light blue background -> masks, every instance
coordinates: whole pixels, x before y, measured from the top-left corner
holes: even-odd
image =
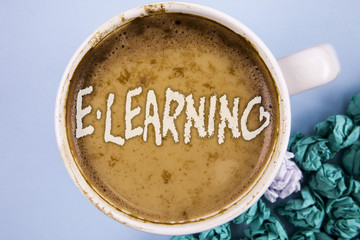
[[[77,48],[86,37],[105,21],[127,9],[151,2],[146,0],[112,1],[84,1],[64,0],[60,1],[24,0],[0,0],[0,206],[0,239],[169,239],[169,237],[150,234],[131,229],[109,218],[99,211],[81,194],[66,172],[57,149],[54,130],[54,107],[58,84],[66,65]],[[260,36],[277,58],[317,44],[327,42],[333,44],[337,51],[343,69],[335,81],[325,86],[291,97],[292,115],[292,133],[300,131],[311,135],[315,124],[334,114],[344,113],[350,97],[360,91],[360,1],[356,0],[337,1],[333,0],[243,0],[231,1],[199,0],[194,2],[214,7],[240,20]]]

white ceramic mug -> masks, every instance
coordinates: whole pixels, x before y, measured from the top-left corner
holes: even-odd
[[[55,120],[56,137],[61,156],[68,172],[76,184],[88,199],[101,211],[119,222],[136,229],[157,234],[176,235],[200,232],[223,224],[233,219],[245,211],[259,199],[271,183],[277,172],[287,148],[290,131],[290,108],[289,93],[291,95],[327,83],[336,77],[340,69],[336,55],[332,47],[327,44],[322,45],[276,60],[272,54],[261,40],[249,29],[237,20],[215,9],[196,4],[167,2],[148,5],[129,10],[111,19],[101,26],[83,42],[70,61],[65,71],[60,84],[56,101]],[[279,135],[270,157],[256,181],[249,187],[246,193],[240,196],[232,203],[221,210],[210,215],[189,222],[164,224],[151,222],[131,215],[114,207],[105,200],[86,182],[76,164],[67,140],[66,121],[66,101],[70,80],[77,66],[86,53],[90,49],[115,29],[139,16],[145,16],[160,9],[165,12],[178,13],[185,13],[199,16],[210,19],[225,26],[244,37],[251,42],[267,66],[275,81],[279,96],[280,124]]]

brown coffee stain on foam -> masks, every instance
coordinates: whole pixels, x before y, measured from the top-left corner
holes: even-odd
[[[146,14],[149,15],[155,13],[162,12],[166,12],[164,4],[160,3],[161,4],[155,4],[145,5],[144,8]]]

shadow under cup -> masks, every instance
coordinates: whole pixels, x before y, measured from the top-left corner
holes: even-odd
[[[126,225],[143,231],[160,234],[174,235],[200,232],[217,226],[227,222],[241,214],[260,198],[275,176],[287,147],[290,128],[290,112],[288,92],[279,67],[275,59],[267,48],[256,35],[238,21],[214,9],[190,3],[161,3],[132,9],[109,20],[86,39],[71,59],[62,78],[58,91],[55,114],[56,136],[62,158],[68,172],[76,184],[88,199],[105,214]],[[142,214],[138,214],[126,205],[126,201],[118,205],[116,196],[112,198],[106,193],[114,187],[110,187],[105,191],[93,182],[98,178],[85,170],[81,163],[92,161],[88,158],[100,158],[109,151],[107,145],[119,149],[133,147],[133,152],[139,152],[150,144],[161,153],[165,147],[176,146],[168,158],[172,159],[175,153],[183,157],[194,156],[195,153],[186,153],[192,145],[203,144],[198,154],[208,154],[208,160],[214,160],[215,152],[203,153],[213,148],[211,144],[226,146],[236,138],[241,142],[251,145],[251,140],[241,127],[242,115],[246,115],[246,109],[251,110],[251,101],[255,104],[266,104],[261,111],[258,105],[255,117],[248,113],[249,117],[259,118],[260,125],[266,121],[266,112],[276,111],[277,123],[271,127],[276,129],[271,139],[264,137],[261,144],[268,144],[268,149],[252,181],[234,197],[221,206],[198,216],[172,220],[155,219]],[[219,23],[246,40],[247,45],[254,48],[270,76],[276,96],[276,106],[266,101],[266,97],[258,98],[262,93],[249,93],[252,98],[225,92],[208,83],[196,83],[184,81],[184,85],[169,86],[159,84],[159,88],[164,90],[151,92],[158,86],[154,83],[158,76],[151,77],[153,73],[144,70],[142,76],[137,75],[138,82],[129,81],[131,71],[120,71],[116,78],[119,91],[115,91],[111,96],[112,91],[99,91],[99,84],[87,84],[83,72],[91,72],[85,59],[100,68],[102,60],[96,63],[88,58],[101,44],[115,32],[119,34],[116,38],[126,39],[117,48],[126,48],[131,33],[117,32],[122,27],[128,25],[140,17],[173,13],[189,14],[197,18],[208,19],[215,23]],[[211,96],[216,96],[215,112],[220,112],[223,106],[229,109],[229,117],[226,122],[221,115],[213,117],[215,127],[220,126],[222,121],[229,126],[231,114],[234,114],[235,96],[239,96],[238,128],[241,133],[238,137],[235,130],[228,128],[223,135],[226,140],[222,141],[218,129],[209,134],[210,118],[203,120],[207,129],[203,138],[195,137],[201,134],[200,127],[196,123],[196,113],[200,117],[201,99],[203,91],[207,92],[204,102],[205,116],[211,115]],[[179,132],[178,140],[170,127],[166,133],[160,132],[161,138],[157,139],[155,111],[159,113],[159,124],[165,124],[164,115],[169,119],[176,114],[176,107],[170,107],[166,116],[166,102],[169,97],[179,105],[184,104],[182,113],[177,120],[184,129],[187,123],[191,123],[190,137],[186,137],[186,130]],[[154,162],[154,166],[161,170],[157,177],[150,174],[143,178],[147,181],[142,185],[144,189],[152,181],[160,180],[165,189],[175,189],[170,184],[180,179],[174,173],[175,169],[182,171],[178,166],[174,167],[167,158],[167,162]],[[107,142],[102,152],[86,154],[87,161],[78,160],[83,156],[80,147],[87,144],[87,139],[94,138],[98,135]],[[168,74],[168,79],[180,79],[188,74],[183,70],[191,67],[181,68],[170,66],[173,72]],[[112,167],[122,161],[125,167],[130,162],[131,157],[127,155],[124,162],[120,159],[109,157],[104,165]],[[148,60],[154,70],[158,66],[161,56],[155,55]],[[110,125],[122,118],[119,129],[124,130],[116,132]],[[128,126],[134,130],[139,124],[143,126],[141,131],[125,132]],[[88,96],[99,95],[102,101],[92,102]],[[148,142],[143,146],[145,126],[148,130]],[[205,162],[198,165],[188,165],[192,168],[203,169]],[[229,169],[237,169],[231,162],[225,161]],[[172,22],[186,26],[186,20],[177,22],[175,17]],[[78,88],[72,86],[76,78],[80,79]],[[125,184],[130,188],[136,188],[136,183],[132,182]],[[201,92],[197,95],[190,90],[184,90],[181,86]],[[141,113],[136,113],[136,107],[142,105]],[[89,140],[92,149],[99,147]],[[196,111],[192,116],[191,101]],[[223,87],[233,83],[229,82],[222,82]],[[191,59],[197,58],[196,54],[187,57]],[[222,170],[221,165],[216,165],[215,169]],[[145,166],[142,173],[146,172],[150,167]],[[171,199],[162,199],[172,205]],[[113,174],[105,170],[103,175]],[[208,173],[211,177],[216,178],[215,174]],[[78,115],[76,111],[83,112],[82,116]],[[88,130],[77,132],[78,128]],[[205,65],[211,70],[212,64]],[[229,70],[232,75],[237,70]],[[224,151],[223,156],[232,151]],[[69,107],[69,101],[75,102]],[[88,120],[93,115],[93,122]],[[195,162],[200,157],[193,157]],[[103,52],[108,48],[104,45]],[[199,70],[192,73],[197,75]],[[85,110],[91,105],[92,109]],[[102,81],[108,77],[104,75]],[[79,106],[79,99],[83,100]],[[75,143],[70,139],[77,139]],[[141,118],[140,124],[136,121]],[[172,56],[177,53],[171,52]],[[148,118],[149,122],[143,121]],[[230,149],[235,147],[229,145]],[[138,49],[138,54],[142,54]]]

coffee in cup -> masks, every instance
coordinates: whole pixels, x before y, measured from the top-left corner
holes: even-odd
[[[184,223],[217,213],[244,195],[257,179],[259,174],[267,163],[279,134],[279,99],[277,87],[268,68],[253,45],[248,40],[224,26],[212,20],[190,14],[156,11],[145,16],[136,18],[110,32],[83,56],[72,75],[66,100],[66,135],[73,157],[84,179],[98,195],[115,208],[135,218],[158,223]]]

